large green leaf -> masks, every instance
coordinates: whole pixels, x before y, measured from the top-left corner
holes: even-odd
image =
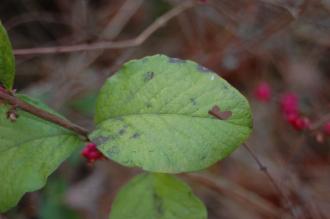
[[[139,60],[133,60],[124,65],[117,74],[107,80],[99,95],[97,102],[96,117],[97,129],[90,137],[99,145],[99,149],[109,158],[127,166],[137,166],[149,171],[172,173],[197,170],[205,168],[228,155],[248,137],[251,131],[252,123],[250,107],[247,100],[234,88],[224,80],[206,68],[191,61],[186,61],[172,58],[162,55],[155,55]],[[232,114],[228,119],[221,120],[212,116],[207,112],[217,105],[222,112],[230,110]]]
[[[16,205],[20,198],[27,192],[34,191],[44,186],[49,175],[81,144],[81,140],[73,133],[49,122],[40,119],[28,113],[18,110],[19,117],[16,122],[10,122],[5,116],[10,106],[4,105],[0,105],[0,194],[0,212],[3,212]],[[36,106],[41,107],[48,111],[53,112],[37,101],[32,101],[25,97],[20,97]]]
[[[207,219],[207,212],[205,207],[201,201],[197,197],[193,195],[190,189],[186,184],[172,176],[165,174],[153,174],[142,174],[136,177],[121,189],[114,202],[111,210],[110,219]]]
[[[0,84],[1,84],[7,89],[11,89],[13,85],[15,74],[15,60],[13,54],[12,47],[10,42],[6,31],[0,21]]]

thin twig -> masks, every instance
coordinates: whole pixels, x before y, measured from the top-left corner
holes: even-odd
[[[293,211],[292,206],[293,208],[292,203],[289,199],[283,192],[273,177],[269,172],[267,169],[267,168],[259,159],[253,150],[245,143],[243,143],[243,145],[244,147],[255,161],[257,164],[260,170],[264,173],[271,183],[276,190],[285,202],[286,202],[287,206],[284,207],[289,210],[291,211],[289,212],[293,215],[292,216],[296,217],[294,212]]]
[[[85,140],[88,140],[88,131],[80,126],[73,123],[48,112],[38,108],[30,104],[25,102],[14,96],[1,90],[0,91],[0,99],[1,99],[10,104],[34,115],[45,120],[56,124],[72,131],[83,137],[84,137]]]
[[[262,164],[262,163],[251,148],[245,143],[243,143],[244,148],[245,148],[256,162],[260,169],[265,174],[276,190],[285,202],[286,206],[285,207],[286,209],[289,208],[290,212],[291,213],[293,217],[295,217],[295,213],[293,212],[292,205],[291,201],[289,199],[283,192],[278,185],[275,180],[272,176],[268,171],[266,166]],[[208,113],[216,118],[220,119],[221,121],[221,117],[220,117],[214,113],[213,107]]]
[[[99,39],[108,40],[112,40],[118,36],[129,21],[132,17],[137,11],[140,7],[144,1],[145,0],[133,0],[135,1],[130,0],[126,0],[118,10],[118,11],[114,17],[110,20],[98,38]]]
[[[64,53],[84,51],[87,51],[103,49],[117,49],[138,46],[145,42],[154,32],[164,25],[171,19],[182,13],[184,11],[194,6],[195,2],[193,0],[189,0],[182,3],[176,7],[166,13],[157,19],[140,34],[136,38],[128,40],[116,41],[110,41],[98,42],[87,44],[83,44],[64,46],[50,47],[36,48],[18,49],[14,50],[14,55],[28,55],[45,54]]]
[[[272,184],[277,191],[281,196],[284,195],[282,191],[274,179],[269,173],[266,166],[262,164],[262,163],[251,148],[245,143],[243,143],[244,148],[246,149],[251,156],[256,162],[260,170],[265,173],[265,174]]]

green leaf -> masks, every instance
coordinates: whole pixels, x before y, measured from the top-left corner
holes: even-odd
[[[40,119],[24,111],[18,110],[19,117],[16,122],[10,122],[6,117],[6,113],[10,107],[6,105],[0,105],[0,164],[0,212],[6,211],[11,207],[15,206],[24,193],[34,191],[44,186],[48,177],[81,143],[80,138],[70,131],[46,121]],[[26,97],[21,98],[36,106],[38,106],[52,113],[52,111],[43,104],[31,100]]]
[[[93,141],[99,145],[99,149],[109,158],[129,167],[137,166],[149,171],[174,173],[199,170],[205,168],[226,157],[250,135],[252,127],[251,111],[247,100],[234,88],[223,79],[206,68],[199,65],[194,62],[176,59],[161,55],[155,55],[139,60],[133,60],[124,65],[117,74],[107,80],[99,95],[97,102],[96,117],[97,128],[90,137]],[[227,119],[221,120],[214,117],[207,112],[217,105],[222,112],[229,111],[233,114]]]
[[[153,174],[142,174],[136,177],[121,189],[114,202],[111,210],[110,219],[207,219],[207,212],[205,206],[197,197],[193,195],[190,188],[184,183],[173,176],[165,174]]]
[[[14,83],[15,71],[15,61],[13,53],[11,44],[6,31],[0,21],[0,83],[7,89],[12,89],[13,83]]]

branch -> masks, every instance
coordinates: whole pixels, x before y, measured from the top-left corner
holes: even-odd
[[[105,27],[102,31],[97,39],[112,40],[119,35],[124,28],[128,22],[137,11],[140,7],[143,4],[144,0],[133,0],[135,1],[130,0],[126,0],[118,10],[118,11],[114,17],[107,23]]]
[[[168,21],[182,13],[184,11],[194,6],[195,2],[193,0],[189,0],[184,2],[179,5],[158,18],[139,35],[134,39],[118,41],[111,41],[97,42],[89,44],[83,44],[63,46],[51,47],[34,48],[20,49],[15,49],[14,52],[15,55],[29,55],[44,54],[65,53],[96,50],[103,49],[117,49],[131,47],[135,47],[140,45],[146,41],[153,33],[168,22]]]
[[[267,168],[259,159],[252,149],[245,143],[243,143],[243,145],[244,147],[255,161],[257,164],[260,170],[264,173],[271,183],[278,193],[286,203],[285,209],[289,210],[291,214],[295,219],[296,217],[295,212],[291,209],[293,209],[292,203],[288,197],[284,194],[280,187],[275,180],[272,175],[268,172]]]
[[[295,214],[292,209],[292,204],[288,197],[283,193],[279,186],[276,182],[272,176],[268,171],[265,165],[263,165],[254,152],[246,143],[243,143],[243,145],[248,152],[256,162],[260,169],[265,174],[276,190],[282,198],[286,203],[285,209],[287,209],[289,210],[293,217],[295,217]],[[219,107],[217,110],[216,107],[218,106],[214,106],[208,113],[211,115],[220,120],[224,120],[223,119],[220,114],[221,113]]]
[[[284,195],[282,191],[274,179],[269,173],[266,166],[262,164],[262,163],[251,148],[245,143],[243,145],[244,147],[248,152],[251,156],[256,162],[260,170],[265,173],[265,174],[271,183],[277,191],[281,196],[285,196]]]
[[[23,101],[16,97],[0,89],[0,99],[1,99],[13,106],[18,107],[21,109],[34,115],[45,120],[56,124],[72,131],[83,137],[84,137],[85,140],[88,140],[88,131],[85,129],[69,121],[43,110]]]

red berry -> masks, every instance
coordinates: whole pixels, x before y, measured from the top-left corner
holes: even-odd
[[[299,110],[298,108],[299,106],[298,98],[295,94],[291,93],[286,93],[281,97],[280,104],[282,112],[286,115],[291,114],[298,114]]]
[[[82,151],[81,154],[83,156],[91,163],[95,161],[95,160],[102,159],[103,157],[102,153],[97,149],[97,145],[93,143],[88,143]]]
[[[292,126],[294,128],[298,131],[301,131],[306,129],[309,128],[310,123],[308,118],[304,117],[297,116],[299,117],[292,118],[289,120],[288,120],[289,122]]]
[[[87,148],[90,150],[96,149],[96,144],[92,143],[89,143],[86,145],[86,149]]]
[[[299,114],[297,113],[287,113],[289,114],[284,114],[285,117],[287,121],[291,124],[295,122],[299,117]]]
[[[99,152],[97,151],[91,151],[89,154],[89,158],[94,160],[98,158],[99,154]]]
[[[84,148],[81,153],[83,155],[81,156],[88,157],[89,153],[89,150],[86,148]]]
[[[327,122],[323,127],[323,131],[326,135],[330,136],[330,122]]]
[[[258,100],[262,102],[266,102],[270,101],[271,97],[271,89],[270,85],[266,82],[261,82],[257,87],[255,91],[255,96],[257,99]]]

